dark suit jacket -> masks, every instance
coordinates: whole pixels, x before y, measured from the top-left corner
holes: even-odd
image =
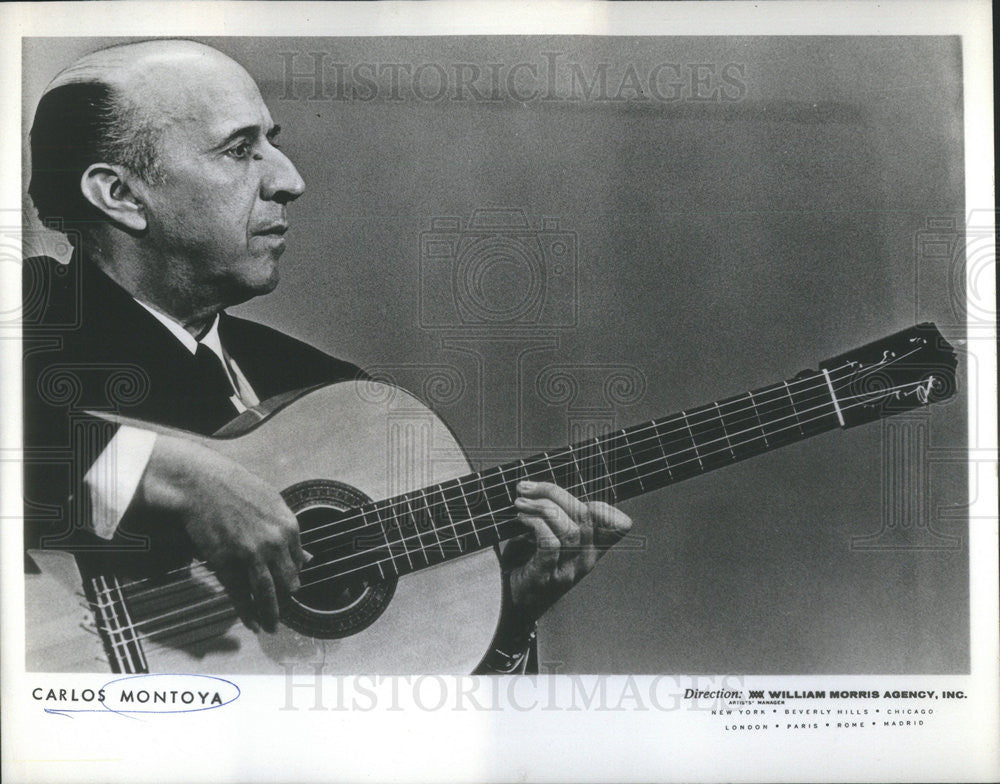
[[[226,422],[205,417],[204,387],[193,382],[195,358],[155,317],[94,266],[74,260],[68,267],[41,256],[24,262],[24,409],[26,544],[65,547],[76,550],[102,546],[99,541],[87,535],[87,494],[82,478],[112,437],[117,427],[85,412],[104,411],[208,434]],[[220,339],[261,400],[303,387],[349,379],[358,375],[358,368],[263,325],[223,314],[219,326]]]
[[[84,475],[112,438],[118,427],[87,412],[109,412],[210,435],[226,422],[204,418],[204,390],[192,381],[195,359],[172,333],[121,288],[88,262],[61,265],[41,256],[24,261],[24,349],[25,547],[55,547],[74,551],[85,570],[108,567],[110,559],[118,571],[173,567],[187,562],[195,553],[184,532],[150,519],[135,521],[127,515],[111,543],[89,533],[89,493],[83,482]],[[359,377],[360,369],[266,326],[223,314],[219,328],[221,341],[262,401],[284,392]],[[517,648],[503,641],[523,625],[507,605],[494,645],[508,651]]]

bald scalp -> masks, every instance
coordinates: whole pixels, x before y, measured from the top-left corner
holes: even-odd
[[[109,46],[84,55],[57,75],[46,88],[46,92],[65,84],[100,82],[119,89],[129,89],[142,74],[196,62],[209,63],[214,67],[227,64],[240,68],[233,60],[212,47],[197,42],[180,39],[158,39]]]
[[[184,93],[203,77],[209,79],[223,70],[239,73],[239,78],[253,81],[243,68],[230,58],[205,44],[179,39],[162,39],[115,45],[84,55],[57,75],[46,88],[38,105],[30,134],[32,174],[28,190],[42,221],[66,229],[71,241],[105,222],[105,216],[83,197],[80,185],[82,174],[95,162],[121,166],[150,185],[160,181],[157,151],[161,133],[185,106]]]

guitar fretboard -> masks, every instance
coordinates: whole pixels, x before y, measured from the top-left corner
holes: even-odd
[[[542,453],[351,510],[303,534],[303,546],[317,557],[303,571],[304,585],[366,572],[379,576],[401,575],[491,546],[527,530],[517,519],[513,505],[518,481],[554,482],[584,500],[615,503],[731,464],[836,428],[843,423],[829,374],[810,372],[786,381],[554,450]]]

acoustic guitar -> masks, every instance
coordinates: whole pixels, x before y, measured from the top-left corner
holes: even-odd
[[[453,434],[433,412],[400,388],[370,380],[337,383],[282,396],[245,413],[210,438],[143,424],[148,428],[191,438],[233,459],[279,490],[299,521],[303,546],[315,557],[300,573],[302,588],[284,601],[277,633],[253,633],[240,623],[231,601],[207,564],[199,561],[148,574],[81,573],[72,554],[54,551],[31,551],[42,573],[27,576],[26,662],[28,670],[203,673],[281,673],[289,663],[319,666],[328,674],[468,673],[476,667],[492,641],[501,608],[501,577],[495,545],[526,530],[514,517],[515,484],[522,479],[554,482],[583,499],[616,503],[837,428],[846,428],[950,398],[955,394],[957,358],[933,324],[923,323],[834,358],[791,379],[619,431],[477,472],[472,470]]]

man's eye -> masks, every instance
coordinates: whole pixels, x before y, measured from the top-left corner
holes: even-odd
[[[244,159],[248,157],[250,153],[250,145],[246,140],[237,145],[228,149],[227,154],[236,159]]]

